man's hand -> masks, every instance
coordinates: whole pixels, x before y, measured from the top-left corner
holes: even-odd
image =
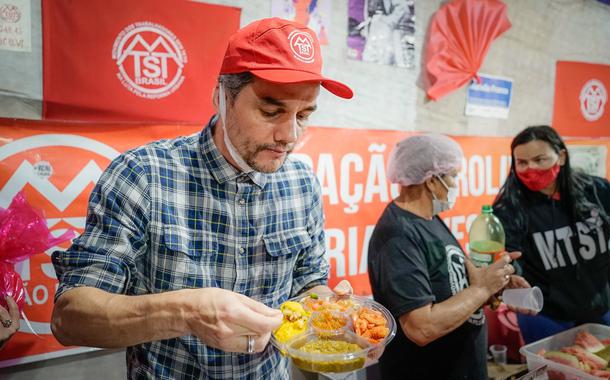
[[[2,348],[12,335],[14,335],[19,329],[19,310],[17,305],[13,298],[8,295],[5,299],[8,306],[8,310],[1,306],[0,307],[0,349]]]
[[[243,295],[219,288],[206,288],[204,289],[190,289],[185,291],[185,301],[193,303],[193,307],[185,317],[188,328],[191,332],[202,340],[206,345],[230,352],[248,352],[248,336],[254,336],[254,352],[263,352],[269,340],[271,332],[280,326],[283,317],[280,310],[270,308],[263,304]]]
[[[349,295],[353,295],[353,288],[348,280],[341,280],[332,290],[328,286],[320,285],[311,288],[305,293],[307,294],[311,293],[315,293],[319,295],[330,295],[334,294],[340,296]]]

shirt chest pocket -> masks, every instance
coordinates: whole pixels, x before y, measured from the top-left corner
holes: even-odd
[[[213,234],[203,231],[195,231],[178,225],[169,225],[164,228],[159,247],[159,252],[154,256],[152,272],[155,280],[154,287],[159,290],[172,290],[186,288],[196,288],[209,286],[213,278],[212,276],[216,266],[214,264],[218,258],[218,240]]]
[[[172,225],[164,228],[162,239],[163,246],[168,254],[175,253],[179,253],[186,256],[192,260],[198,260],[205,259],[218,251],[218,243],[216,238],[211,233],[202,231],[195,231],[179,226]]]
[[[293,229],[266,234],[263,238],[266,251],[271,258],[278,258],[292,256],[297,256],[299,252],[310,247],[313,244],[310,236],[305,228],[297,228]]]

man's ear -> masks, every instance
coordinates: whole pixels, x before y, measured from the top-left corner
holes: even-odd
[[[219,84],[217,83],[213,91],[212,97],[213,104],[216,111],[217,112],[218,112],[219,106]]]

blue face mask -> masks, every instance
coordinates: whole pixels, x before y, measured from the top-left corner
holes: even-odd
[[[449,210],[454,207],[458,194],[458,187],[449,187],[443,180],[440,176],[435,176],[442,184],[447,190],[447,200],[442,200],[437,197],[434,193],[432,193],[433,199],[433,215],[437,215],[441,212]]]

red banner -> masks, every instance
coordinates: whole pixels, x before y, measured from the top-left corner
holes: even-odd
[[[123,151],[153,140],[194,133],[202,128],[197,125],[160,125],[138,126],[35,122],[19,122],[0,119],[0,201],[0,207],[6,207],[17,192],[23,189],[29,202],[45,211],[49,227],[56,236],[71,228],[81,232],[85,224],[86,206],[90,191],[109,162]],[[387,204],[398,195],[399,188],[386,180],[387,161],[395,143],[409,134],[403,132],[325,128],[310,128],[293,156],[311,165],[321,184],[324,202],[327,257],[331,263],[330,284],[334,286],[340,279],[349,279],[357,294],[370,295],[367,266],[368,243],[375,224]],[[52,336],[49,325],[57,281],[49,256],[55,247],[18,265],[16,269],[23,277],[27,294],[25,312],[31,322],[33,332],[22,319],[21,329],[0,354],[0,367],[70,354],[84,349],[61,346]],[[476,137],[455,137],[465,151],[465,157],[458,183],[460,196],[454,209],[441,215],[461,243],[465,246],[470,223],[480,211],[481,206],[492,202],[509,170],[510,162],[510,138]],[[608,173],[610,139],[569,141],[570,150],[577,149],[584,163],[596,163],[604,173]]]
[[[85,226],[86,208],[90,192],[101,174],[111,161],[122,152],[150,141],[195,133],[201,126],[177,126],[173,125],[135,126],[64,124],[39,122],[19,123],[0,118],[0,207],[6,208],[17,192],[23,190],[29,203],[44,210],[49,227],[54,236],[58,236],[68,229],[73,229],[80,233]],[[21,274],[26,289],[26,304],[23,310],[30,322],[32,331],[22,319],[20,330],[0,353],[0,367],[65,355],[83,351],[59,344],[51,334],[50,321],[57,282],[56,275],[49,257],[53,250],[68,247],[68,242],[60,247],[54,247],[17,265],[16,270]]]
[[[86,1],[44,0],[42,4],[43,20],[44,101],[43,118],[58,120],[148,121],[157,120],[204,122],[212,115],[212,93],[229,36],[239,28],[240,9],[183,0],[92,0]]]
[[[610,66],[604,65],[576,62],[558,61],[556,68],[556,76],[554,105],[553,126],[562,136],[585,137],[610,137],[610,106],[608,106],[608,93],[610,89]]]

